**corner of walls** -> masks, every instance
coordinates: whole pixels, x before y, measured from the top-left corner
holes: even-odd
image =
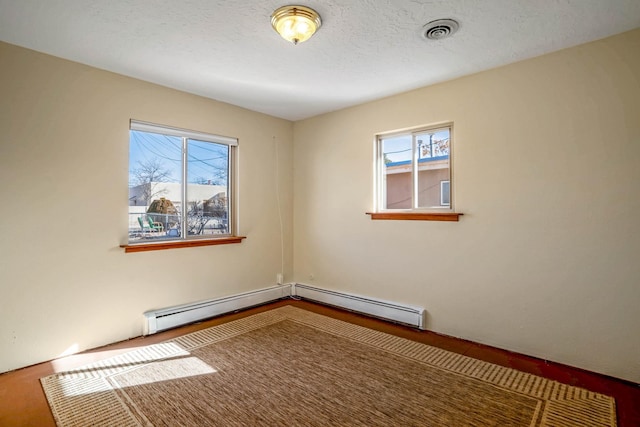
[[[640,211],[640,168],[639,121],[635,119],[640,108],[640,58],[636,53],[640,40],[640,29],[617,36],[294,123],[294,280],[320,287],[424,306],[429,313],[430,327],[436,331],[634,381],[640,382],[640,363],[636,357],[640,338],[627,332],[640,328],[640,313],[634,303],[640,300],[639,267],[634,255],[640,252],[640,228],[633,212]],[[456,209],[465,214],[459,222],[373,221],[364,213],[373,206],[373,138],[378,132],[445,121],[454,121],[453,183]]]
[[[0,248],[0,282],[2,289],[0,316],[0,373],[58,357],[62,354],[92,348],[141,334],[143,311],[229,295],[273,285],[279,272],[292,277],[293,203],[293,126],[292,122],[75,63],[0,42],[3,66],[0,70],[0,127],[4,137],[0,145],[0,177],[7,185],[0,187],[0,196],[11,209],[4,215]],[[130,118],[239,138],[239,232],[248,237],[240,244],[125,254],[119,245],[127,241],[127,202],[129,123]],[[273,169],[275,158],[274,135],[278,143],[278,173]]]

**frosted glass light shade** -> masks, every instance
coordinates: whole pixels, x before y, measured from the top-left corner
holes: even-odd
[[[295,44],[308,40],[317,30],[321,25],[321,19],[318,13],[308,7],[300,6],[285,6],[275,10],[271,16],[271,22],[274,29],[277,32],[285,39]]]

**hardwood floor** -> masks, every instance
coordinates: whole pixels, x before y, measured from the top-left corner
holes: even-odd
[[[39,381],[40,378],[63,370],[74,368],[128,351],[133,348],[161,342],[184,334],[244,317],[276,307],[289,304],[332,317],[427,344],[472,357],[534,374],[568,384],[613,396],[616,401],[618,423],[620,427],[640,426],[640,386],[635,384],[574,368],[442,335],[398,325],[305,301],[283,300],[274,303],[149,336],[137,338],[0,375],[0,426],[56,426]]]

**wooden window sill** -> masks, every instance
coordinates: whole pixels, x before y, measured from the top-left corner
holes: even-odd
[[[124,244],[119,246],[125,249],[125,253],[149,251],[192,247],[216,245],[240,243],[247,237],[244,236],[230,236],[232,237],[227,237],[212,239],[185,240],[175,241],[166,241],[154,243]]]
[[[459,221],[459,217],[463,215],[462,213],[448,212],[367,212],[366,214],[371,216],[371,220],[408,220],[431,221]]]

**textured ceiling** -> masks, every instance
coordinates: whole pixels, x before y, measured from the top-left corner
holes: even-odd
[[[309,41],[295,46],[281,39],[271,28],[270,15],[273,10],[291,2],[275,0],[0,0],[0,40],[107,70],[189,92],[291,120],[301,119],[583,43],[640,27],[640,0],[306,0],[300,3],[318,10],[324,25]],[[460,29],[452,38],[428,42],[421,37],[421,29],[428,21],[451,17],[460,23]]]

